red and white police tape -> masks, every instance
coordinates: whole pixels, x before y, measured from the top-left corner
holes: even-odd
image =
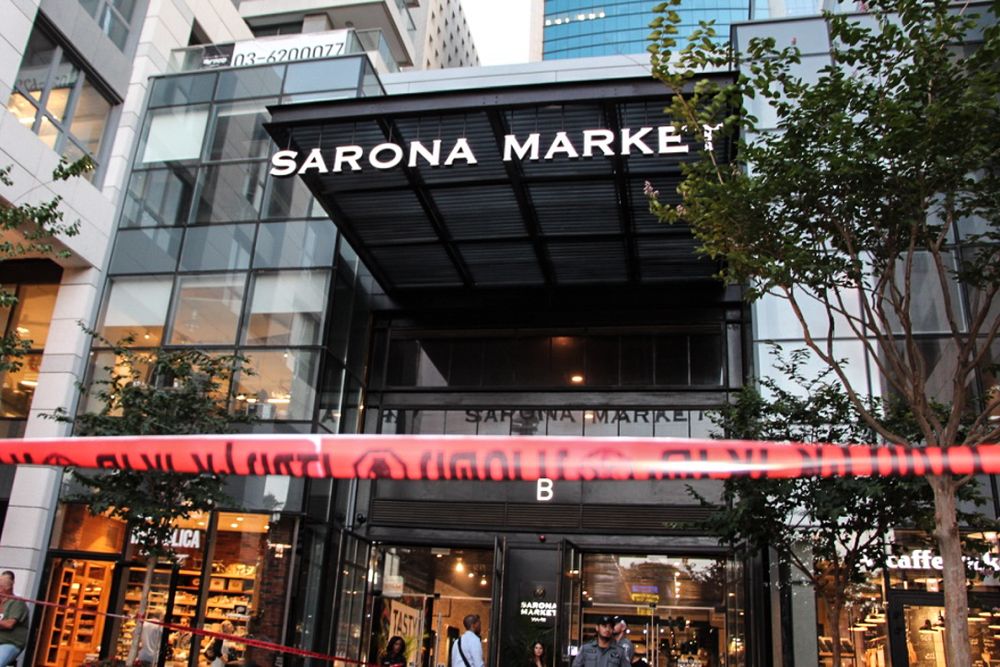
[[[377,667],[374,663],[330,655],[243,636],[232,635],[171,623],[156,619],[144,618],[142,622],[160,626],[171,631],[190,633],[196,635],[227,641],[281,653],[311,658],[334,663],[335,667],[340,664],[358,665],[372,667]],[[61,610],[89,615],[98,615],[110,618],[126,620],[131,619],[140,620],[139,616],[86,609],[70,605],[12,595],[9,598],[40,606],[56,608]]]
[[[0,463],[241,475],[284,475],[319,478],[379,478],[401,480],[586,480],[599,479],[632,480],[720,478],[742,475],[757,478],[788,478],[810,476],[962,475],[1000,472],[1000,445],[919,447],[818,444],[701,439],[502,436],[351,435],[202,435],[194,436],[145,436],[32,439],[0,439]]]

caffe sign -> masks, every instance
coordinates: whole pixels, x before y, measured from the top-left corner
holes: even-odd
[[[440,138],[428,141],[384,142],[369,148],[354,144],[340,145],[328,150],[314,148],[304,153],[296,150],[279,150],[271,157],[270,175],[280,177],[302,174],[318,174],[386,170],[402,167],[447,167],[479,164],[479,159],[467,138],[460,137],[445,144]],[[690,146],[684,143],[677,127],[672,125],[614,129],[589,129],[574,133],[562,131],[547,136],[537,132],[521,136],[509,134],[504,137],[501,149],[503,162],[522,161],[549,161],[557,159],[577,159],[637,155],[664,155],[689,153]],[[711,150],[712,127],[704,127],[705,146]]]

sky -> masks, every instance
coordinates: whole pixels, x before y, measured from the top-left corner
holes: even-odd
[[[528,42],[530,19],[530,8],[531,0],[460,0],[468,21],[482,65],[495,65],[528,62],[529,54]]]

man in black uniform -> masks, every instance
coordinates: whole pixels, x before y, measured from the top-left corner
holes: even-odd
[[[629,667],[629,662],[622,649],[612,638],[613,619],[609,616],[604,616],[599,618],[596,625],[597,635],[596,639],[583,645],[572,663],[572,667]]]
[[[626,660],[630,662],[635,653],[635,648],[628,636],[628,628],[627,623],[623,617],[619,616],[615,616],[613,620],[614,621],[613,632],[613,638],[617,644],[621,647],[625,654]]]

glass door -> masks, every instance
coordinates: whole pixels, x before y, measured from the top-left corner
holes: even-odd
[[[581,620],[583,595],[582,578],[582,556],[579,548],[573,543],[565,539],[560,542],[560,552],[561,567],[559,581],[557,616],[557,627],[554,654],[556,658],[556,664],[570,664],[582,644]]]

